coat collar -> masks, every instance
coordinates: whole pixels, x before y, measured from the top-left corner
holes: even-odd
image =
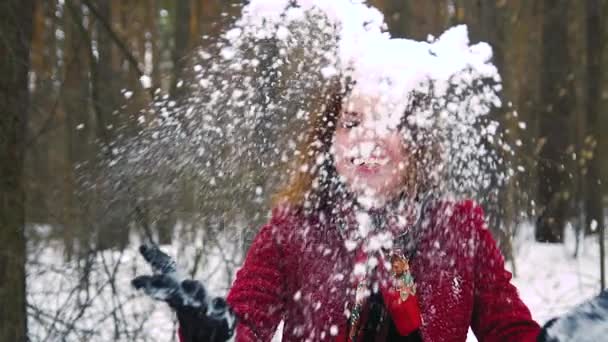
[[[383,234],[390,233],[394,241],[404,238],[412,232],[421,224],[423,213],[435,197],[428,195],[421,199],[409,199],[402,195],[384,206],[379,208],[368,209],[364,208],[354,200],[352,196],[348,196],[338,203],[333,213],[334,223],[343,239],[348,250],[352,250],[361,246],[364,242],[368,242],[379,234]]]

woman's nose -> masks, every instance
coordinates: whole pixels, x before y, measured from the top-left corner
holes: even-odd
[[[367,139],[372,139],[378,137],[378,131],[376,125],[375,125],[368,123],[366,124],[362,124],[360,128],[361,128],[361,130],[359,134],[362,138]]]

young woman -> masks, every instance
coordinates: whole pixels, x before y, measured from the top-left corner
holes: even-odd
[[[349,341],[464,341],[470,326],[480,341],[535,341],[540,329],[510,282],[511,274],[504,269],[503,258],[485,225],[482,209],[470,201],[452,203],[435,198],[428,168],[437,154],[431,142],[417,142],[416,134],[407,122],[408,110],[398,123],[385,122],[386,114],[394,108],[379,97],[351,93],[332,96],[324,111],[312,117],[308,138],[300,151],[294,179],[278,196],[278,204],[269,223],[262,227],[251,247],[227,298],[238,319],[236,341],[267,341],[272,337],[280,321],[284,322],[283,341],[324,340]]]
[[[226,341],[236,333],[236,341],[269,341],[283,321],[282,341],[465,341],[470,326],[479,341],[554,341],[593,340],[608,333],[608,296],[607,292],[540,329],[519,297],[496,244],[485,226],[482,209],[471,201],[453,202],[441,199],[436,192],[437,179],[434,166],[439,164],[436,142],[425,139],[427,135],[409,124],[408,116],[422,103],[413,100],[398,120],[386,120],[387,115],[400,107],[372,94],[335,92],[320,111],[310,117],[308,135],[298,152],[291,181],[276,197],[277,202],[270,221],[260,229],[227,298],[209,299],[202,284],[193,280],[177,281],[175,275],[175,263],[155,246],[142,246],[141,253],[157,273],[152,276],[140,276],[133,280],[133,285],[155,298],[166,301],[176,311],[180,324],[180,339],[185,342]],[[584,339],[590,330],[595,337]]]
[[[282,341],[465,341],[470,326],[480,341],[535,341],[541,329],[519,297],[496,244],[485,225],[482,209],[471,201],[453,202],[443,200],[434,194],[434,182],[430,168],[439,162],[436,143],[424,140],[424,135],[408,124],[408,115],[418,104],[414,101],[396,123],[386,119],[386,114],[397,108],[380,97],[363,93],[345,93],[335,92],[318,112],[311,115],[308,135],[298,152],[291,181],[279,194],[270,221],[260,229],[226,300],[236,318],[236,341],[269,341],[283,320]],[[178,312],[182,341],[223,341],[232,334],[230,321],[225,320],[224,302],[220,300],[198,309],[189,309],[184,300],[167,300]],[[182,285],[177,293],[188,293],[204,298],[204,289],[191,284]],[[133,282],[137,287],[152,288],[149,278]]]
[[[154,298],[168,303],[176,312],[180,325],[179,335],[182,342],[220,342],[235,337],[236,341],[269,341],[276,332],[279,322],[283,321],[282,341],[465,341],[468,328],[472,328],[479,341],[530,341],[547,342],[604,340],[608,333],[608,291],[579,305],[564,315],[547,322],[542,329],[531,318],[529,311],[519,298],[494,241],[485,226],[482,209],[470,201],[453,202],[440,198],[436,187],[440,178],[435,166],[440,164],[437,144],[420,128],[409,124],[411,113],[425,103],[414,100],[405,108],[373,94],[352,92],[335,92],[318,112],[311,115],[307,138],[298,151],[291,182],[280,192],[270,221],[262,227],[251,247],[227,298],[209,298],[202,283],[194,280],[179,280],[175,262],[155,245],[144,245],[139,249],[156,274],[136,277],[131,284]]]

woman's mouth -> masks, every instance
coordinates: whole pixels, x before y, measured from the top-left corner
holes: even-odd
[[[386,165],[389,161],[389,159],[385,157],[366,157],[368,158],[360,157],[355,157],[351,158],[351,163],[357,167],[362,167],[373,168],[380,167]]]
[[[387,165],[390,161],[387,150],[375,142],[369,142],[365,141],[358,144],[348,151],[346,161],[350,163],[356,172],[368,174],[379,172],[381,168]]]

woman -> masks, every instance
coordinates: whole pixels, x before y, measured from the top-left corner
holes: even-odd
[[[496,244],[485,226],[482,209],[470,201],[454,203],[435,198],[431,167],[438,164],[435,143],[422,140],[423,134],[408,124],[408,114],[421,103],[412,101],[398,123],[386,119],[386,114],[400,107],[377,96],[351,91],[347,93],[335,92],[317,115],[311,115],[309,133],[298,153],[291,182],[276,197],[277,202],[270,221],[261,228],[250,249],[227,298],[227,302],[237,318],[236,341],[270,341],[280,322],[284,321],[282,341],[464,341],[470,326],[480,341],[535,341],[541,329],[519,297]],[[171,305],[177,309],[183,341],[221,340],[230,336],[229,325],[207,311],[205,305],[196,315],[181,308],[183,300]],[[198,289],[177,291],[195,293]],[[217,314],[217,306],[210,305]]]
[[[429,176],[423,173],[433,161],[433,144],[416,145],[416,132],[411,132],[405,116],[396,124],[383,122],[384,114],[395,107],[378,97],[352,93],[345,96],[333,96],[322,114],[313,118],[309,136],[300,154],[297,172],[292,182],[278,197],[279,205],[268,224],[261,228],[226,300],[240,319],[236,331],[237,341],[270,340],[280,320],[284,320],[283,341],[322,340],[406,341],[411,340],[438,341],[464,341],[470,325],[480,341],[533,341],[541,330],[510,283],[511,274],[504,269],[503,259],[484,223],[482,209],[471,202],[451,203],[430,199],[427,195],[433,191]],[[369,242],[382,240],[387,232],[391,238],[388,248],[373,248]],[[385,266],[389,256],[395,265],[404,265],[398,275]],[[415,285],[398,284],[400,275],[414,281]]]

